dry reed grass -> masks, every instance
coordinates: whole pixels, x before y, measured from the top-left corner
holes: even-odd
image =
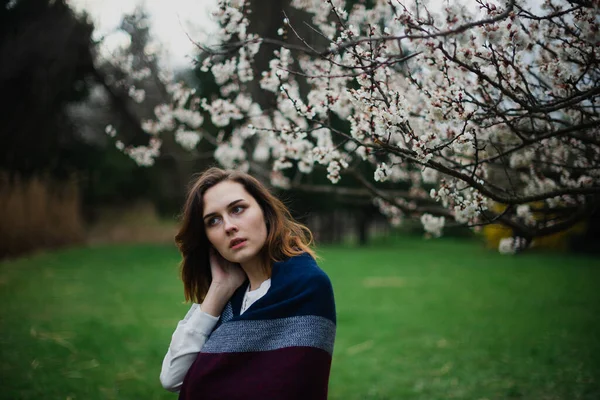
[[[0,172],[0,258],[19,255],[45,248],[55,248],[84,242],[84,226],[81,215],[78,183],[73,179],[67,182],[62,183],[54,181],[48,178],[36,177],[29,179],[24,179],[18,176],[11,180],[6,172]]]
[[[159,217],[153,204],[148,201],[138,201],[128,206],[112,207],[106,207],[96,211],[98,215],[97,222],[88,229],[87,242],[92,245],[103,244],[128,243],[148,243],[163,244],[174,243],[174,237],[177,231],[177,223],[175,219],[166,219]]]

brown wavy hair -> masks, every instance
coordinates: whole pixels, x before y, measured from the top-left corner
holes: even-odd
[[[315,253],[310,247],[313,242],[312,232],[305,226],[295,221],[286,206],[278,199],[260,182],[249,174],[239,171],[218,169],[213,167],[202,173],[192,181],[182,213],[180,230],[174,238],[183,258],[180,271],[184,287],[185,300],[201,303],[207,294],[212,278],[209,260],[209,252],[210,244],[206,234],[203,219],[204,206],[203,197],[207,190],[223,181],[232,181],[241,184],[250,195],[255,199],[262,209],[267,229],[267,239],[261,253],[270,277],[273,262],[281,261],[290,257],[304,253],[308,253],[315,259]]]

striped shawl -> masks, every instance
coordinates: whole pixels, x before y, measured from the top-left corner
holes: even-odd
[[[307,253],[273,264],[270,290],[252,305],[241,315],[239,313],[247,284],[240,287],[227,304],[216,327],[187,373],[180,391],[179,400],[246,399],[326,399],[336,327],[334,298],[330,280]]]

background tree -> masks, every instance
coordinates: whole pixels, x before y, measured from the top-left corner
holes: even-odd
[[[113,137],[117,129],[120,134],[116,144],[117,148],[126,152],[139,163],[152,167],[152,173],[142,184],[151,182],[144,192],[144,196],[152,200],[161,210],[170,214],[175,213],[182,201],[185,186],[192,172],[197,159],[195,154],[189,152],[200,138],[198,134],[190,130],[202,123],[201,116],[193,110],[185,110],[178,114],[178,118],[160,119],[165,115],[171,115],[166,110],[171,102],[178,101],[185,102],[192,91],[177,84],[173,84],[173,73],[163,68],[159,68],[160,43],[152,38],[149,17],[141,6],[130,14],[125,15],[118,30],[125,40],[121,46],[107,50],[100,43],[95,59],[94,80],[106,98],[104,116],[111,125],[101,130]],[[163,150],[158,158],[146,156],[159,142]],[[152,137],[158,130],[169,133],[160,139]],[[150,144],[141,151],[135,148],[141,144],[148,142],[150,137]],[[104,140],[107,136],[102,133]]]
[[[85,79],[93,69],[92,43],[91,36],[94,27],[84,17],[77,17],[64,1],[33,0],[5,1],[0,2],[0,91],[3,97],[3,111],[0,115],[0,169],[26,176],[41,173],[49,173],[56,177],[63,178],[85,167],[86,158],[94,148],[75,130],[66,112],[67,105],[83,100],[88,95],[88,86]]]
[[[0,169],[3,179],[3,189],[10,191],[11,182],[4,182],[5,175],[12,182],[38,177],[51,186],[50,182],[75,178],[77,190],[83,200],[84,214],[93,218],[95,208],[161,192],[152,189],[158,185],[152,171],[141,169],[106,139],[105,128],[108,123],[120,118],[124,114],[116,114],[109,97],[98,82],[99,71],[97,63],[99,43],[92,41],[93,26],[84,14],[79,16],[63,1],[35,0],[3,1],[0,7],[0,87],[4,100],[4,111],[0,116]],[[147,134],[136,142],[147,141]],[[79,200],[72,205],[78,207]]]
[[[259,163],[271,164],[271,181],[279,187],[301,182],[323,166],[331,183],[355,181],[375,197],[380,210],[399,223],[405,216],[420,218],[426,231],[439,236],[447,222],[476,226],[498,221],[512,228],[515,236],[500,243],[502,252],[527,247],[533,238],[562,231],[589,217],[599,205],[600,153],[597,98],[600,93],[598,56],[599,32],[598,2],[545,1],[540,9],[531,9],[524,2],[510,1],[504,5],[478,0],[475,14],[456,3],[436,13],[420,2],[397,2],[291,1],[291,5],[313,16],[309,27],[328,43],[306,40],[298,31],[294,16],[284,16],[277,40],[252,33],[246,1],[220,1],[215,15],[220,23],[220,47],[204,49],[203,71],[211,71],[220,88],[220,97],[198,100],[214,125],[229,133],[219,141],[214,157],[224,166],[257,169]],[[269,69],[256,77],[253,68],[262,45],[280,46],[269,63]],[[261,104],[252,89],[257,77],[261,89],[275,98],[273,104]],[[370,169],[373,178],[365,179],[361,171]],[[307,93],[300,84],[303,79],[311,85]],[[390,192],[400,185],[407,186],[409,190]],[[252,154],[243,145],[252,142]]]

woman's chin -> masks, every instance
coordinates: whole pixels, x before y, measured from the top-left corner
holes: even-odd
[[[237,250],[230,250],[226,258],[229,261],[233,263],[244,264],[256,257],[258,253],[251,250],[251,249],[244,248]]]

